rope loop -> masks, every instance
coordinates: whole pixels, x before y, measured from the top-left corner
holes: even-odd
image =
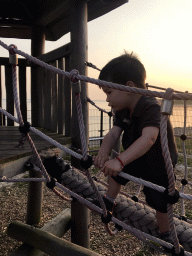
[[[186,179],[182,179],[181,182],[182,185],[184,186],[188,184],[188,180]]]
[[[136,202],[138,202],[138,197],[136,196],[132,196],[131,199]]]
[[[8,46],[9,53],[12,55],[16,54],[15,53],[14,49],[17,49],[17,46],[13,44],[12,44]]]
[[[83,157],[80,161],[80,163],[81,167],[85,169],[86,170],[91,167],[93,163],[92,158],[92,156],[88,155],[87,156],[85,160],[83,160]]]
[[[108,112],[108,116],[111,117],[113,116],[113,114],[110,110],[110,112]]]
[[[56,185],[56,180],[52,177],[51,177],[49,182],[46,183],[47,187],[52,190],[53,190],[53,189]]]
[[[168,100],[171,100],[172,99],[174,94],[174,90],[170,88],[167,88],[165,93],[165,97],[164,98]]]
[[[188,138],[187,137],[185,134],[181,134],[183,135],[180,135],[180,139],[184,141]]]
[[[123,229],[123,227],[117,224],[115,224],[115,229],[119,230],[117,231],[122,231]]]
[[[70,78],[72,83],[76,83],[80,80],[77,78],[77,75],[79,75],[79,71],[75,69],[74,69],[70,71]]]
[[[105,218],[104,214],[101,215],[101,219],[104,224],[108,224],[111,220],[112,216],[112,213],[109,211],[107,211],[107,215]]]
[[[188,222],[186,217],[181,215],[182,216],[180,216],[177,218],[183,221]]]
[[[23,134],[27,135],[27,134],[30,130],[31,125],[30,124],[29,122],[25,121],[23,126],[20,125],[19,127],[19,131]]]
[[[177,203],[180,197],[179,192],[175,187],[175,192],[172,196],[168,194],[168,188],[166,188],[163,194],[164,194],[164,197],[167,202],[171,204],[173,204]]]
[[[185,255],[183,246],[179,245],[180,250],[178,255],[175,251],[175,247],[173,246],[171,250],[171,255],[174,256],[184,256]]]

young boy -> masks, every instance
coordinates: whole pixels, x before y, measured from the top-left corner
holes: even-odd
[[[104,201],[108,210],[111,212],[115,204],[115,200],[121,188],[121,185],[125,185],[129,181],[117,175],[121,171],[159,185],[164,187],[168,187],[168,181],[167,172],[162,154],[159,129],[160,129],[160,105],[156,99],[149,97],[113,89],[106,87],[101,87],[108,98],[106,100],[115,111],[115,115],[113,127],[105,136],[97,156],[93,157],[94,165],[99,168],[104,172],[105,176],[109,176],[109,185],[105,196]],[[127,86],[136,87],[146,89],[145,83],[146,73],[144,66],[133,53],[130,54],[126,53],[112,60],[101,70],[99,79]],[[161,234],[161,238],[169,242],[170,229],[167,210],[167,204],[163,198],[162,193],[144,186],[144,193],[146,197],[146,202],[156,210],[156,216]],[[168,125],[168,143],[173,165],[174,167],[177,162],[178,155],[171,125],[169,120]],[[123,132],[122,144],[124,149],[123,153],[119,154],[118,158],[109,160],[109,154],[117,142]]]

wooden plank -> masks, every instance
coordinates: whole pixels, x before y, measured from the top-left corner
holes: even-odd
[[[8,226],[7,232],[10,237],[26,243],[46,253],[51,256],[78,256],[99,256],[99,254],[87,249],[77,245],[71,243],[63,239],[57,237],[45,231],[43,231],[37,228],[29,226],[29,225],[18,222],[15,221]],[[80,235],[83,236],[83,234]]]
[[[62,76],[58,76],[58,133],[60,134],[64,134],[64,115],[65,111],[64,96],[64,77]],[[58,68],[62,70],[64,70],[64,59],[62,58],[58,60]]]
[[[44,97],[43,90],[45,79],[45,69],[41,67],[38,67],[38,81],[41,86],[39,89],[39,127],[44,127],[44,99],[45,101]]]
[[[24,67],[20,66],[22,67],[19,67],[19,90],[20,94],[19,92],[20,100],[20,105],[22,116],[24,121],[27,121],[27,107],[26,90],[26,67],[22,66]]]
[[[38,60],[39,59],[47,63],[50,62],[52,62],[61,58],[63,58],[70,54],[72,51],[72,47],[71,43],[69,43],[56,49],[52,51],[42,55],[38,56]]]
[[[51,130],[51,78],[50,71],[46,70],[45,73],[46,71],[46,80],[44,84],[43,90],[44,98],[44,128],[45,128],[49,130]]]
[[[71,136],[71,127],[72,113],[71,109],[72,103],[72,99],[71,84],[69,79],[65,78],[64,81],[64,105],[65,113],[64,111],[65,132],[64,131],[65,136]],[[71,69],[71,56],[65,58],[65,70],[67,70],[67,71]]]
[[[32,125],[36,127],[40,127],[40,119],[41,113],[40,109],[42,108],[41,99],[42,84],[40,83],[38,74],[39,68],[38,66],[31,68],[31,121]],[[37,26],[33,26],[32,29],[31,51],[32,56],[36,57],[44,53],[45,47],[45,36],[44,32],[42,28]]]
[[[6,66],[5,69],[5,78],[6,94],[6,108],[7,112],[8,112],[14,116],[14,103],[13,92],[12,75],[12,67],[10,66]],[[14,126],[14,121],[8,118],[7,121],[7,125],[10,126]]]
[[[69,229],[71,224],[71,212],[69,208],[68,208],[64,210],[50,221],[43,226],[40,230],[48,232],[58,237],[62,237]],[[38,250],[31,246],[27,244],[23,244],[14,252],[9,256],[43,256],[44,254],[44,252]]]
[[[18,66],[20,67],[21,66],[25,67],[33,65],[31,62],[26,59],[20,58],[18,58]],[[0,57],[0,65],[9,66],[10,66],[9,62],[9,58],[4,57]]]
[[[13,126],[3,127],[5,126],[0,126],[0,163],[8,161],[8,157],[10,159],[17,159],[22,157],[26,155],[31,155],[32,153],[31,148],[27,141],[24,142],[24,146],[23,148],[19,147],[15,147],[19,144],[19,139],[21,138],[21,134],[18,129],[18,127]],[[32,132],[29,133],[38,151],[49,148],[53,148],[54,146],[50,143],[39,136]],[[45,130],[41,128],[40,130],[48,136],[60,143],[60,144],[65,145],[71,144],[71,140],[70,138],[60,134],[50,132]]]
[[[58,75],[54,73],[51,73],[51,93],[51,120],[51,131],[56,132],[57,132],[57,123],[58,117],[57,119],[58,113]],[[52,66],[57,67],[57,61],[53,61],[55,62],[51,63]]]
[[[1,75],[1,65],[0,67],[0,106],[2,109],[2,88]],[[3,115],[4,114],[0,113],[0,125],[3,125]]]

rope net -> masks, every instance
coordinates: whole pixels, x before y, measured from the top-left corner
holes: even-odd
[[[10,63],[12,66],[13,90],[15,106],[18,118],[16,118],[1,108],[0,107],[0,112],[20,125],[20,128],[25,136],[31,148],[36,161],[34,168],[42,173],[45,178],[40,181],[46,181],[48,187],[50,188],[58,195],[62,198],[71,201],[71,198],[65,198],[55,187],[59,188],[91,209],[107,218],[108,214],[100,192],[93,179],[90,174],[89,168],[92,164],[92,160],[87,154],[86,139],[83,118],[81,102],[80,98],[79,81],[84,81],[103,86],[133,93],[138,93],[146,96],[163,98],[161,114],[162,112],[160,128],[162,149],[164,158],[169,180],[168,193],[169,197],[175,195],[175,179],[172,164],[168,147],[167,134],[167,123],[168,117],[171,113],[172,109],[172,99],[183,100],[187,100],[192,99],[192,94],[186,93],[178,93],[169,88],[165,92],[161,92],[146,90],[120,85],[83,76],[76,70],[69,72],[64,71],[47,64],[17,49],[17,47],[13,45],[8,46],[0,40],[0,45],[9,51],[10,55]],[[17,62],[16,54],[20,55],[40,66],[45,68],[60,75],[68,77],[71,81],[74,90],[78,115],[78,119],[82,146],[82,155],[61,145],[57,142],[47,136],[24,122],[20,108],[20,104],[18,96],[17,79],[17,74],[16,70]],[[30,136],[29,131],[33,132],[40,136],[62,150],[82,161],[85,174],[93,190],[96,194],[101,206],[101,209],[84,198],[75,193],[58,182],[54,179],[50,178],[44,166],[40,157]],[[154,247],[149,241],[154,241],[170,249],[174,249],[175,255],[181,255],[181,250],[173,218],[173,213],[172,204],[168,203],[168,212],[171,231],[171,235],[175,244],[172,245],[155,237],[145,233],[132,227],[112,216],[111,219],[114,223],[126,230],[151,246]],[[119,175],[138,183],[152,188],[162,192],[164,192],[165,188],[156,185],[123,173],[119,173]],[[32,179],[19,179],[15,180],[4,177],[0,180],[2,182],[32,181]],[[119,229],[112,231],[108,223],[104,223],[105,226],[110,235],[115,235]],[[192,200],[192,196],[183,193],[184,185],[183,188],[179,195],[183,199]],[[184,255],[192,255],[192,254],[186,251],[185,250]],[[140,193],[140,186],[136,195]],[[39,181],[39,179],[33,179],[33,181]],[[183,149],[184,147],[185,139],[183,141]],[[91,102],[88,98],[87,101]]]

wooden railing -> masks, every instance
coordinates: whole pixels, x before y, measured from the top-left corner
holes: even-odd
[[[43,68],[37,66],[24,59],[19,59],[18,64],[18,82],[21,111],[25,122],[30,114],[32,125],[44,128],[62,134],[66,136],[70,136],[71,114],[71,88],[69,79],[57,75]],[[70,55],[72,51],[71,43],[70,43],[51,52],[39,56],[38,58],[47,63],[63,70],[70,71]],[[8,58],[0,58],[0,69],[5,70],[5,76],[6,110],[14,116],[14,106],[12,82],[12,73]],[[37,93],[31,93],[31,113],[27,112],[27,92],[26,83],[28,78],[27,67],[30,67],[31,76],[31,80],[36,79],[35,88]],[[14,122],[8,118],[5,124],[5,118],[0,113],[0,125],[14,126]],[[0,105],[2,108],[2,97],[3,93],[2,84],[2,77],[0,77]],[[2,69],[2,66],[6,67]]]

